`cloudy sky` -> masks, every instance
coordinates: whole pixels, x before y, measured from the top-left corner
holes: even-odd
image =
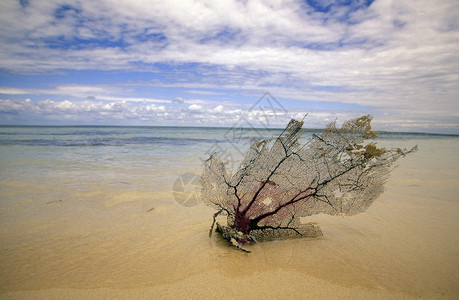
[[[450,0],[284,0],[261,1],[241,0],[175,0],[163,1],[129,0],[96,1],[92,0],[0,0],[0,124],[109,125],[151,125],[230,126],[242,118],[250,121],[262,114],[269,119],[269,126],[282,127],[289,117],[301,117],[307,112],[306,127],[323,127],[326,123],[336,120],[340,123],[346,119],[370,113],[374,116],[374,127],[379,130],[436,132],[459,134],[459,2]]]

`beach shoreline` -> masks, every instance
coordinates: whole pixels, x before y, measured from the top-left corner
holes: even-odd
[[[260,243],[250,246],[252,253],[248,254],[229,247],[218,235],[207,237],[214,211],[202,204],[189,207],[181,205],[174,196],[173,184],[175,179],[187,172],[199,174],[201,168],[198,156],[208,144],[196,146],[195,153],[176,154],[171,151],[177,145],[140,145],[104,148],[90,147],[56,148],[60,151],[50,155],[46,147],[13,146],[16,152],[11,153],[9,147],[0,147],[3,173],[0,182],[0,266],[0,297],[8,299],[91,298],[226,298],[247,295],[256,298],[399,299],[421,298],[428,299],[454,299],[459,295],[458,219],[459,163],[456,158],[459,142],[457,138],[383,140],[382,144],[409,147],[419,143],[419,151],[402,159],[389,178],[384,192],[366,212],[346,218],[321,215],[309,216],[307,221],[317,222],[325,236],[315,239],[300,239]]]

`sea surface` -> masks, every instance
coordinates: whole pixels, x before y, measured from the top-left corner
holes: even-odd
[[[311,216],[310,220],[318,223],[325,235],[320,238],[268,242],[252,245],[250,255],[231,248],[217,236],[208,237],[213,211],[199,201],[199,176],[205,159],[215,152],[220,152],[226,159],[228,169],[234,171],[252,139],[270,138],[283,132],[276,129],[258,129],[179,127],[96,127],[88,126],[66,127],[0,126],[0,298],[7,298],[178,298],[231,298],[250,295],[254,298],[340,298],[369,297],[385,299],[428,298],[459,299],[459,136],[398,133],[381,133],[376,141],[380,146],[408,148],[418,144],[419,151],[400,159],[385,187],[385,191],[366,212],[352,217]],[[320,131],[306,130],[303,136],[304,141]]]

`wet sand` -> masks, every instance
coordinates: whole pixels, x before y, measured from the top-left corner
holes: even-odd
[[[365,213],[346,218],[318,215],[307,219],[319,223],[324,234],[323,238],[267,242],[251,246],[249,254],[232,249],[216,235],[209,239],[208,232],[211,222],[212,210],[202,205],[189,208],[176,204],[170,186],[140,187],[133,182],[106,184],[94,177],[94,182],[73,180],[58,182],[25,182],[12,180],[1,182],[0,194],[2,201],[0,216],[1,249],[0,254],[0,297],[5,299],[158,298],[222,298],[249,297],[255,299],[267,298],[380,299],[454,299],[459,297],[459,166],[456,156],[459,146],[458,139],[407,141],[407,146],[417,143],[420,148],[419,152],[402,159],[387,183],[385,192]]]

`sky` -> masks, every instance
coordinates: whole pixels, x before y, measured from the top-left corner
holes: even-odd
[[[305,127],[321,128],[333,120],[339,124],[348,119],[367,114],[373,114],[373,128],[377,130],[459,134],[459,1],[449,0],[282,0],[262,1],[240,0],[199,1],[183,0],[156,1],[152,0],[70,0],[1,0],[0,6],[0,125],[99,125],[230,126],[242,121],[252,126],[284,127],[290,118],[305,118]]]

